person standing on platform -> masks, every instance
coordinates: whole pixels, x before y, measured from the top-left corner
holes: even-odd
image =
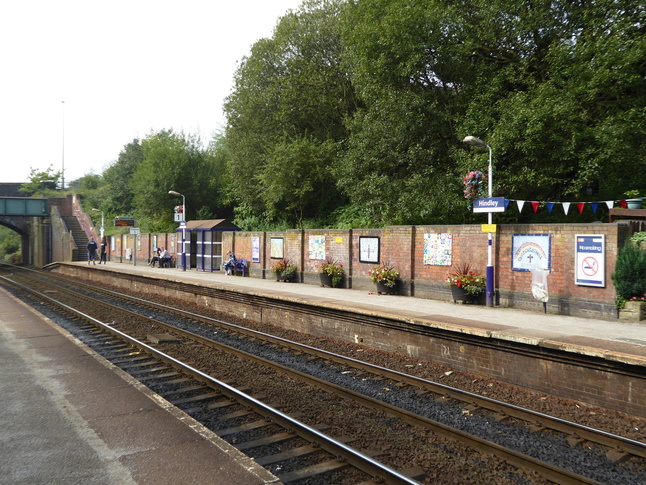
[[[92,260],[93,264],[96,264],[96,253],[98,248],[97,243],[93,240],[95,239],[91,238],[87,245],[88,255],[88,266]]]
[[[106,264],[107,254],[107,241],[105,236],[101,238],[100,249],[100,260],[99,265],[103,262],[104,266]]]

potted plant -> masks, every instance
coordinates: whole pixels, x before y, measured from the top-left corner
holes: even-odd
[[[328,258],[325,263],[322,264],[320,268],[320,276],[321,286],[337,287],[341,281],[344,274],[344,270],[343,265],[334,260]]]
[[[378,294],[392,294],[396,292],[395,288],[399,277],[399,273],[393,266],[388,263],[385,263],[370,270],[368,274],[372,282],[376,284]]]
[[[646,253],[638,248],[634,243],[628,242],[619,250],[614,270],[611,276],[616,291],[615,304],[620,319],[627,320],[638,321],[646,317],[646,304],[644,298],[646,291]]]
[[[639,190],[630,190],[623,193],[627,196],[626,203],[628,209],[640,209],[642,205],[643,198],[639,197]]]
[[[282,274],[283,280],[285,282],[292,282],[296,280],[297,268],[297,266],[293,264],[287,264],[286,268],[285,269]]]
[[[276,281],[280,281],[283,277],[283,274],[286,270],[289,264],[288,260],[282,259],[273,263],[272,267],[272,271],[275,275],[276,277]]]
[[[465,302],[474,302],[486,292],[486,279],[484,275],[473,270],[468,262],[460,266],[454,266],[451,271],[447,275],[447,281],[451,289],[452,295],[454,302],[458,300]]]

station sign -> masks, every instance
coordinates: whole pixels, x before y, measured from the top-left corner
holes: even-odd
[[[473,205],[473,212],[478,213],[505,212],[505,201],[504,197],[495,197],[493,198],[485,198],[475,199]]]
[[[575,284],[581,286],[586,286],[605,287],[605,235],[575,235]]]
[[[130,234],[133,235],[141,235],[140,228],[131,227],[130,230]]]

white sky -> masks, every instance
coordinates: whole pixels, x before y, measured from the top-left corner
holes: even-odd
[[[172,129],[200,135],[205,146],[213,133],[224,125],[223,100],[232,90],[234,69],[258,39],[271,36],[279,18],[291,9],[296,10],[303,0],[114,0],[104,3],[88,0],[11,0],[0,4],[0,182],[26,182],[31,168],[44,172],[51,164],[56,172],[65,166],[65,184],[91,172],[98,174],[117,158],[124,146],[133,140],[163,129]]]

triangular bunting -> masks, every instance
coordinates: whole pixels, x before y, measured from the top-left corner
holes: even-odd
[[[516,202],[518,207],[519,212],[522,212],[523,204],[524,206],[525,201],[521,200],[517,200]]]
[[[597,214],[596,213],[598,205],[598,203],[594,202],[590,204],[592,205],[591,206],[593,213]]]
[[[562,203],[565,215],[567,215],[569,210],[570,204],[570,202],[564,202]]]
[[[504,199],[504,202],[505,210],[507,210],[509,205],[510,201],[509,199]]]
[[[620,201],[619,202],[621,207],[625,209],[627,208],[627,204],[626,200],[622,200]]]
[[[606,201],[606,204],[608,209],[612,209],[614,206],[614,201],[612,200],[610,201]]]
[[[536,213],[539,206],[539,202],[533,201],[531,203],[534,213]]]
[[[551,214],[552,210],[554,206],[554,203],[552,202],[547,202],[546,204],[548,212],[548,214]]]
[[[582,214],[585,204],[584,202],[579,202],[578,204],[577,202],[577,207],[580,214]]]

